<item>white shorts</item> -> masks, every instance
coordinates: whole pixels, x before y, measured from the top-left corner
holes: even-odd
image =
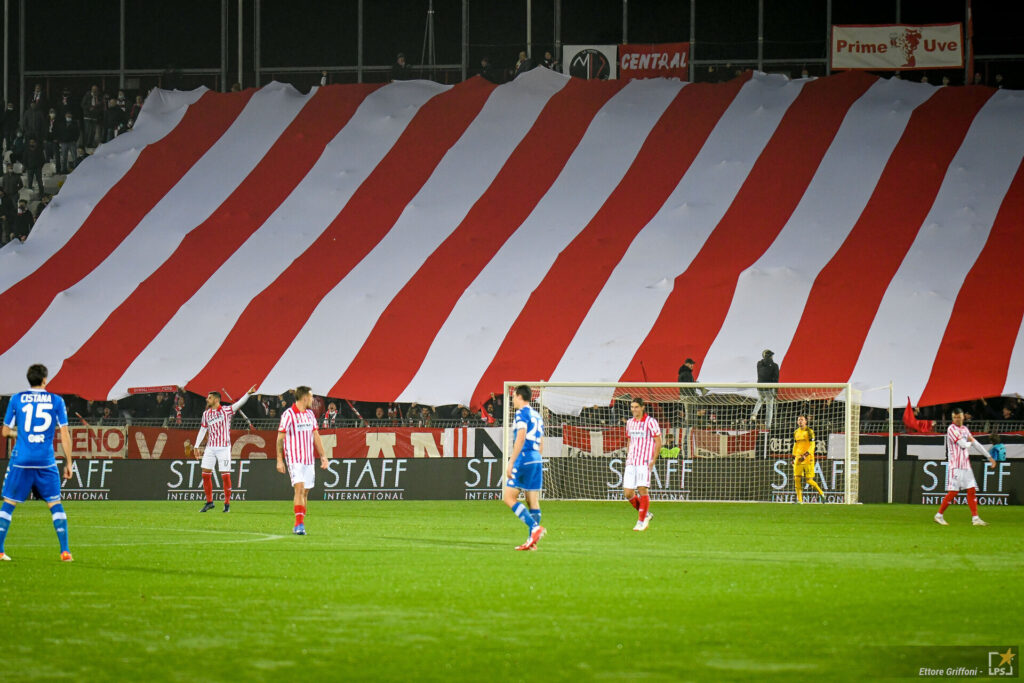
[[[226,473],[230,471],[231,463],[231,447],[214,447],[206,446],[203,452],[201,466],[203,469],[214,470],[215,463],[220,473]]]
[[[304,484],[304,488],[308,490],[313,488],[315,483],[315,464],[303,464],[288,462],[287,465],[292,485],[293,486],[300,483]]]
[[[651,475],[649,465],[631,465],[627,464],[625,470],[623,480],[623,488],[628,489],[635,489],[641,487],[649,488]]]
[[[951,469],[948,474],[946,491],[954,491],[965,490],[971,488],[977,488],[977,484],[973,472],[969,467],[965,469]]]

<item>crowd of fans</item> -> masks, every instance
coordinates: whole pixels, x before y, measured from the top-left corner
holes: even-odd
[[[69,173],[99,145],[132,128],[142,108],[143,96],[138,94],[131,105],[122,89],[115,94],[102,92],[95,84],[80,99],[68,89],[64,89],[58,98],[50,99],[41,84],[36,84],[29,96],[27,106],[20,117],[13,102],[7,102],[0,118],[3,152],[3,174],[0,178],[0,246],[14,239],[24,242],[39,216],[53,197],[44,184],[44,176],[58,179],[52,190],[59,190],[59,178]]]

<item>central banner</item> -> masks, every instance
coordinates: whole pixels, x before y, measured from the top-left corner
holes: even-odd
[[[690,45],[687,41],[679,43],[643,44],[620,44],[619,49],[619,68],[620,78],[627,79],[665,77],[674,77],[686,81],[689,76],[689,53]]]

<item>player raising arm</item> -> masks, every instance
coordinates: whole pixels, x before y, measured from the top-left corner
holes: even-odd
[[[508,460],[503,501],[529,529],[528,541],[515,548],[520,551],[535,550],[539,540],[547,531],[540,523],[541,515],[539,497],[543,484],[542,443],[543,439],[543,423],[541,417],[531,405],[532,391],[528,385],[520,385],[514,390],[513,405],[515,410],[513,451]],[[524,492],[529,509],[518,501],[520,491]]]
[[[966,489],[968,503],[972,516],[972,524],[976,526],[984,526],[988,525],[978,515],[976,494],[977,484],[969,462],[969,451],[972,444],[984,453],[990,465],[995,466],[995,462],[983,445],[976,441],[964,423],[964,414],[962,409],[958,407],[953,409],[951,417],[952,423],[948,429],[945,440],[948,460],[946,494],[934,519],[939,525],[948,525],[943,514],[946,509],[953,501],[960,490]]]
[[[221,405],[221,396],[219,392],[209,392],[206,401],[207,408],[203,413],[200,427],[194,447],[197,453],[204,438],[209,432],[209,439],[206,447],[203,451],[201,464],[204,490],[206,502],[200,512],[205,512],[214,508],[212,478],[215,463],[221,475],[224,497],[224,505],[223,512],[229,512],[231,496],[231,452],[230,429],[232,417],[246,402],[256,389],[254,385],[239,401],[227,406]]]
[[[825,494],[815,480],[815,433],[807,424],[807,417],[801,414],[798,418],[798,426],[793,435],[793,453],[794,481],[798,502],[803,503],[802,489],[805,481],[818,491],[820,502],[825,503]]]
[[[647,529],[652,515],[649,511],[649,489],[651,474],[656,462],[662,443],[660,428],[656,419],[646,413],[646,408],[643,398],[637,397],[631,401],[630,407],[633,417],[627,421],[626,428],[629,439],[628,453],[623,481],[624,496],[638,512],[638,519],[633,531],[643,531]]]
[[[309,490],[313,488],[315,483],[314,450],[320,455],[321,469],[328,469],[329,462],[319,434],[316,416],[310,408],[314,397],[309,386],[298,386],[295,392],[296,402],[285,411],[281,418],[276,447],[277,457],[277,470],[282,473],[289,473],[294,492],[294,506],[295,522],[293,533],[297,535],[306,535],[304,523]]]
[[[45,390],[48,373],[46,366],[37,364],[29,367],[27,377],[30,389],[12,396],[7,409],[2,430],[2,437],[17,436],[2,490],[3,503],[0,507],[0,561],[12,559],[4,551],[4,544],[16,504],[26,501],[33,489],[48,505],[61,549],[60,560],[72,561],[68,543],[67,517],[61,503],[61,481],[54,455],[53,437],[56,428],[60,428],[60,437],[66,460],[63,475],[65,481],[73,474],[70,438],[65,404],[62,398]]]

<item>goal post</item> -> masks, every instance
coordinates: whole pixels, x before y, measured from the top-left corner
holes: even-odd
[[[533,405],[544,421],[544,499],[587,500],[621,500],[622,478],[628,447],[626,427],[632,401],[640,397],[660,426],[663,448],[652,474],[650,496],[656,500],[725,501],[737,502],[797,502],[792,439],[801,415],[815,435],[815,480],[824,492],[824,499],[808,484],[806,476],[800,479],[804,502],[859,503],[859,452],[860,392],[847,383],[589,383],[505,381],[502,419],[504,468],[513,450],[514,392],[518,385],[530,386]]]

